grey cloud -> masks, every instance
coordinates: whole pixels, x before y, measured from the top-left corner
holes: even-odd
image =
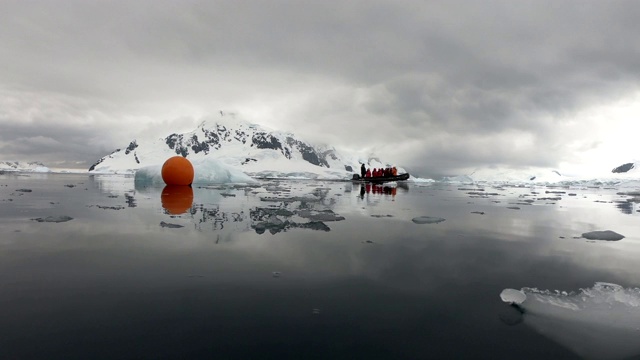
[[[195,117],[225,108],[263,101],[277,114],[287,114],[276,122],[328,144],[377,148],[402,162],[406,159],[417,168],[457,169],[481,164],[522,164],[552,166],[571,155],[556,132],[558,123],[540,120],[549,117],[561,122],[587,107],[610,102],[637,90],[640,71],[640,46],[635,38],[640,31],[640,5],[632,1],[455,1],[440,2],[406,1],[399,3],[384,1],[174,1],[6,1],[0,4],[0,86],[4,100],[0,120],[3,157],[41,152],[70,156],[65,148],[88,146],[90,155],[125,145],[134,135],[128,126],[132,118],[162,121],[182,116]],[[535,140],[539,155],[524,151],[482,152],[473,147],[492,137],[498,150],[513,145],[509,134]],[[420,144],[420,156],[405,152],[386,145],[390,142]],[[26,93],[33,95],[19,102],[5,100]],[[46,99],[52,98],[59,104],[47,110]],[[91,134],[96,130],[108,135],[95,139]],[[24,114],[34,112],[41,115],[37,121]],[[298,93],[310,95],[305,100],[290,96]],[[567,133],[566,142],[580,135]],[[18,138],[32,139],[18,145]],[[446,136],[450,143],[437,142]],[[263,122],[259,116],[250,121]]]

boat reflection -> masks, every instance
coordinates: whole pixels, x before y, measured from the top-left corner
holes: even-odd
[[[391,196],[392,200],[397,195],[398,191],[408,192],[409,188],[407,184],[403,182],[399,182],[394,184],[374,184],[368,183],[360,185],[360,199],[364,198],[365,194],[382,195],[387,196]]]

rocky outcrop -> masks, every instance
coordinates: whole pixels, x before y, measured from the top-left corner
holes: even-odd
[[[629,171],[634,168],[634,163],[626,163],[617,167],[612,170],[612,173],[625,173]]]

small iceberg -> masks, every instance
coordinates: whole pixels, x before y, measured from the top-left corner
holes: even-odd
[[[622,235],[610,230],[606,230],[604,231],[595,231],[584,233],[583,232],[582,237],[587,239],[589,240],[593,240],[616,241],[621,240],[626,237]]]
[[[519,305],[523,303],[526,299],[526,296],[524,292],[520,290],[510,289],[505,289],[501,292],[500,296],[503,302],[504,302],[515,305]]]
[[[194,177],[193,184],[207,184],[238,183],[248,184],[249,183],[257,183],[257,181],[241,171],[210,158],[205,158],[192,161],[194,169]],[[164,184],[161,173],[162,169],[162,164],[159,164],[145,167],[143,167],[137,170],[135,174],[135,182],[141,184]]]
[[[421,217],[416,217],[412,219],[412,223],[413,222],[417,224],[432,224],[439,223],[445,221],[445,219],[444,218],[425,216],[419,216]]]
[[[67,215],[62,215],[58,216],[48,216],[44,218],[37,218],[31,219],[38,222],[44,222],[57,223],[66,222],[72,220],[73,220],[73,218]]]

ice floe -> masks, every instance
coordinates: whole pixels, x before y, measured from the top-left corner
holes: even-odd
[[[623,239],[625,236],[622,235],[610,230],[605,230],[603,231],[595,231],[587,232],[582,234],[582,237],[591,240],[598,240],[613,241],[617,241]]]
[[[425,216],[419,216],[421,217],[416,217],[412,219],[412,223],[413,222],[417,224],[432,224],[439,223],[445,221],[445,219],[444,218]]]
[[[176,224],[164,222],[165,221],[161,221],[160,224],[161,227],[166,228],[181,228],[185,226],[177,224]]]
[[[48,216],[44,218],[37,218],[31,219],[38,222],[51,222],[55,223],[66,222],[72,220],[73,220],[73,218],[69,216],[65,215],[62,215],[58,216]]]

